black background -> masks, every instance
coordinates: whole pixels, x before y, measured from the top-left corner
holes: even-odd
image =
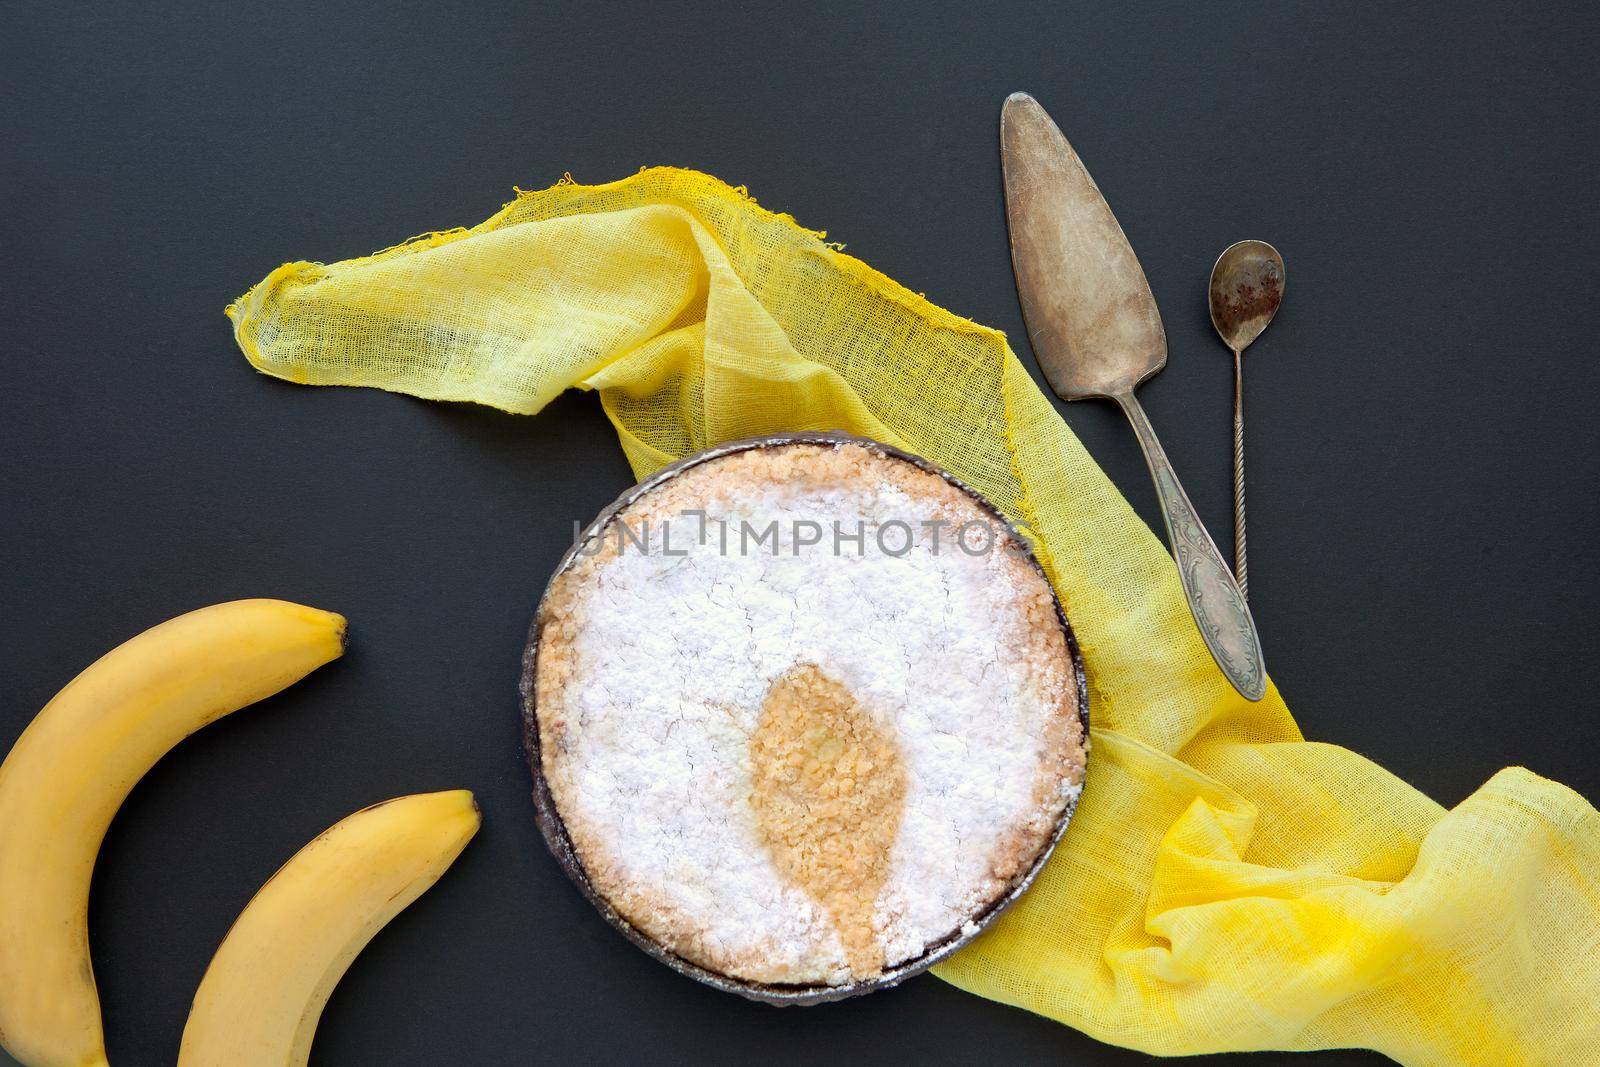
[[[350,258],[424,230],[480,222],[521,186],[616,179],[652,162],[697,166],[741,185],[938,303],[1009,332],[1030,367],[1010,272],[998,173],[997,109],[1012,89],[1034,92],[1076,143],[1139,253],[1166,318],[1171,363],[1141,394],[1198,507],[1224,544],[1229,532],[1229,362],[1204,313],[1205,276],[1219,250],[1243,236],[1274,241],[1289,263],[1285,310],[1247,359],[1253,604],[1274,675],[1308,736],[1354,747],[1451,805],[1505,764],[1522,764],[1600,797],[1600,676],[1593,632],[1600,462],[1596,425],[1596,18],[1590,5],[1169,4],[667,5],[188,4],[6,7],[0,39],[0,680],[0,749],[76,671],[128,636],[184,610],[241,596],[281,596],[348,613],[354,639],[347,659],[182,744],[136,788],[108,837],[96,877],[90,925],[114,1064],[171,1062],[193,990],[231,919],[278,864],[329,823],[372,801],[416,790],[471,786],[486,809],[485,828],[449,876],[370,945],[331,1000],[312,1059],[342,1065],[884,1060],[1125,1064],[1147,1059],[927,978],[844,1006],[783,1011],[747,1004],[676,976],[624,943],[565,882],[536,835],[517,735],[517,661],[536,598],[572,531],[632,480],[594,397],[570,393],[534,419],[359,390],[300,388],[254,374],[235,348],[222,307],[283,260]],[[1063,414],[1147,520],[1154,500],[1132,436],[1112,406],[1085,402]],[[1378,1062],[1352,1051],[1305,1057],[1307,1065]]]

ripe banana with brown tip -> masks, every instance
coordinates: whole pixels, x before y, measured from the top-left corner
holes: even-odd
[[[87,909],[90,880],[101,842],[122,801],[150,767],[187,735],[217,719],[277,692],[342,653],[345,621],[340,615],[277,600],[244,600],[205,608],[168,621],[124,643],[83,671],[37,715],[0,766],[0,1046],[28,1067],[102,1067],[106,1064],[99,1003],[88,950]]]
[[[402,797],[352,814],[308,844],[271,878],[246,907],[223,942],[200,984],[182,1040],[178,1067],[304,1067],[318,1023],[331,992],[359,952],[384,925],[436,882],[475,834],[482,820],[471,792],[458,790]]]

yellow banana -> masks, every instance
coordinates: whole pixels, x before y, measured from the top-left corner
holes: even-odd
[[[342,653],[345,620],[338,615],[279,600],[244,600],[201,609],[159,625],[116,648],[82,672],[37,715],[0,766],[0,1046],[29,1067],[103,1067],[106,1063],[99,1003],[89,955],[86,918],[90,879],[101,841],[122,801],[147,770],[184,737],[218,718],[279,691]]]
[[[353,960],[380,929],[437,881],[475,834],[482,820],[471,792],[458,790],[402,797],[357,812],[328,829],[289,860],[251,900],[225,938],[201,982],[182,1038],[178,1067],[304,1067],[326,1000]]]

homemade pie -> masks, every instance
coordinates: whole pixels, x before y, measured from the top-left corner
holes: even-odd
[[[810,436],[723,447],[648,480],[593,526],[559,569],[539,610],[527,681],[529,746],[545,804],[543,828],[578,880],[639,940],[736,984],[766,987],[842,987],[895,975],[966,938],[1029,879],[1061,830],[1081,788],[1086,750],[1081,669],[1049,584],[1011,527],[970,491],[924,463],[860,438]]]

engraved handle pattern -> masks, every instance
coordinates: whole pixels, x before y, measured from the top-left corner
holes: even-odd
[[[1245,598],[1186,495],[1143,410],[1130,392],[1114,397],[1130,419],[1143,450],[1160,500],[1168,535],[1188,603],[1200,633],[1217,664],[1238,692],[1250,701],[1260,700],[1265,693],[1266,677],[1259,638]]]

